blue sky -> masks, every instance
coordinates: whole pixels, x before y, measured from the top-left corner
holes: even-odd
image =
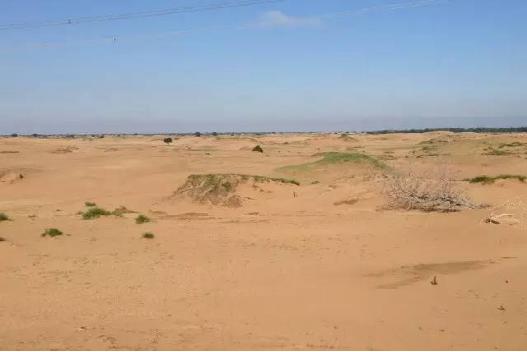
[[[527,0],[287,0],[280,2],[236,8],[115,21],[76,24],[19,30],[0,30],[0,133],[56,133],[238,131],[351,130],[423,127],[509,126],[527,125]],[[74,19],[82,17],[128,13],[240,1],[232,0],[0,0],[0,25]]]

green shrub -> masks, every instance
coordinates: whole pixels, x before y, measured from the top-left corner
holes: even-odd
[[[84,220],[88,220],[98,218],[102,216],[107,216],[112,214],[112,213],[102,208],[98,207],[91,207],[91,208],[86,211],[87,212],[82,213],[82,216]]]
[[[44,237],[48,236],[50,237],[54,237],[58,236],[63,235],[63,232],[56,228],[48,228],[43,232],[41,236]]]
[[[136,224],[141,224],[146,223],[152,221],[146,216],[141,214],[137,216],[135,220]]]
[[[152,239],[156,236],[153,233],[149,232],[145,232],[142,236],[143,238],[148,239]]]
[[[261,146],[260,145],[256,145],[252,150],[254,152],[264,153],[263,152],[263,150]]]
[[[491,184],[498,180],[503,179],[516,179],[521,182],[526,182],[527,180],[527,176],[520,175],[516,175],[505,174],[496,176],[493,177],[484,175],[464,180],[473,183]]]
[[[85,203],[86,208],[87,207],[95,207],[96,205],[96,203],[87,201]]]
[[[2,221],[6,221],[11,219],[4,213],[0,213],[0,222]]]

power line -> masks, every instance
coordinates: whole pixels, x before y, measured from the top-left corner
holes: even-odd
[[[237,0],[213,4],[203,5],[184,6],[180,7],[156,10],[137,12],[119,14],[96,16],[82,17],[72,18],[54,21],[46,21],[19,23],[0,25],[0,31],[21,30],[57,26],[73,25],[89,23],[107,22],[112,21],[164,16],[187,13],[210,11],[232,8],[244,7],[272,3],[283,2],[287,0]]]
[[[21,49],[56,48],[72,45],[91,44],[126,42],[141,40],[151,40],[182,36],[193,33],[200,32],[218,32],[222,30],[245,30],[257,27],[255,23],[241,24],[231,24],[193,28],[150,34],[142,34],[119,36],[121,35],[108,35],[104,37],[91,39],[73,39],[68,41],[46,42],[35,42],[5,50],[0,47],[0,52],[3,52]],[[366,7],[355,9],[315,15],[309,18],[317,18],[323,20],[337,20],[348,17],[368,16],[378,12],[397,11],[452,3],[455,0],[407,0],[399,2],[388,4]],[[275,0],[271,1],[259,1],[258,3],[267,3],[287,1],[288,0]]]

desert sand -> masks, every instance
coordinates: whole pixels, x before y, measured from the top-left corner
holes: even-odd
[[[174,137],[173,144],[162,143],[165,136],[121,136],[61,138],[0,138],[0,212],[10,218],[0,224],[0,349],[465,349],[527,349],[527,183],[516,179],[499,179],[492,183],[471,183],[463,180],[482,175],[527,175],[527,134],[486,134],[434,132],[425,134],[351,135],[327,134],[290,134],[195,136]],[[456,186],[480,206],[449,212],[388,208],[383,190],[384,173],[413,171],[427,172],[446,164],[456,179]],[[235,174],[274,177],[260,182],[250,179],[225,190],[230,200],[198,199],[181,188],[192,174]],[[319,162],[324,152],[364,153],[384,167],[368,162]],[[130,211],[83,220],[82,212],[88,211],[87,201],[109,211],[123,206]],[[63,234],[59,236],[40,236],[48,228],[58,228]],[[152,221],[137,225],[135,218],[141,213]],[[263,148],[263,153],[251,151],[257,144]],[[142,237],[148,231],[154,238]]]

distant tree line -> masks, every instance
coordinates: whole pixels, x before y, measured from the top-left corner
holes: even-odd
[[[480,133],[518,133],[527,132],[527,127],[519,127],[497,128],[491,128],[480,127],[476,128],[433,128],[417,129],[395,130],[385,130],[369,131],[365,133],[370,134],[379,134],[402,133],[421,133],[441,131],[445,131],[457,133],[467,132]]]
[[[421,133],[443,131],[458,133],[466,132],[481,133],[518,133],[527,132],[527,126],[523,127],[493,128],[486,127],[466,128],[435,128],[413,129],[388,129],[362,132],[365,133],[374,135],[379,134],[408,133]],[[220,133],[216,132],[204,133],[199,132],[189,133],[169,133],[169,135],[176,136],[187,136],[191,135],[198,137],[205,135],[219,136],[220,135],[249,135],[280,134],[303,133],[315,134],[320,132],[311,131],[307,132],[274,132],[270,131],[266,132],[254,132],[246,131],[244,132],[226,132]],[[90,136],[93,138],[104,138],[105,134],[51,134],[38,134],[34,134],[28,135],[37,138],[44,138],[52,136],[67,138],[85,137]],[[154,135],[167,134],[162,132],[157,133],[140,133],[106,134],[108,136],[117,136],[117,137],[129,135],[153,136]],[[11,133],[9,137],[19,137],[18,133]],[[166,140],[163,141],[168,144],[171,143]]]

